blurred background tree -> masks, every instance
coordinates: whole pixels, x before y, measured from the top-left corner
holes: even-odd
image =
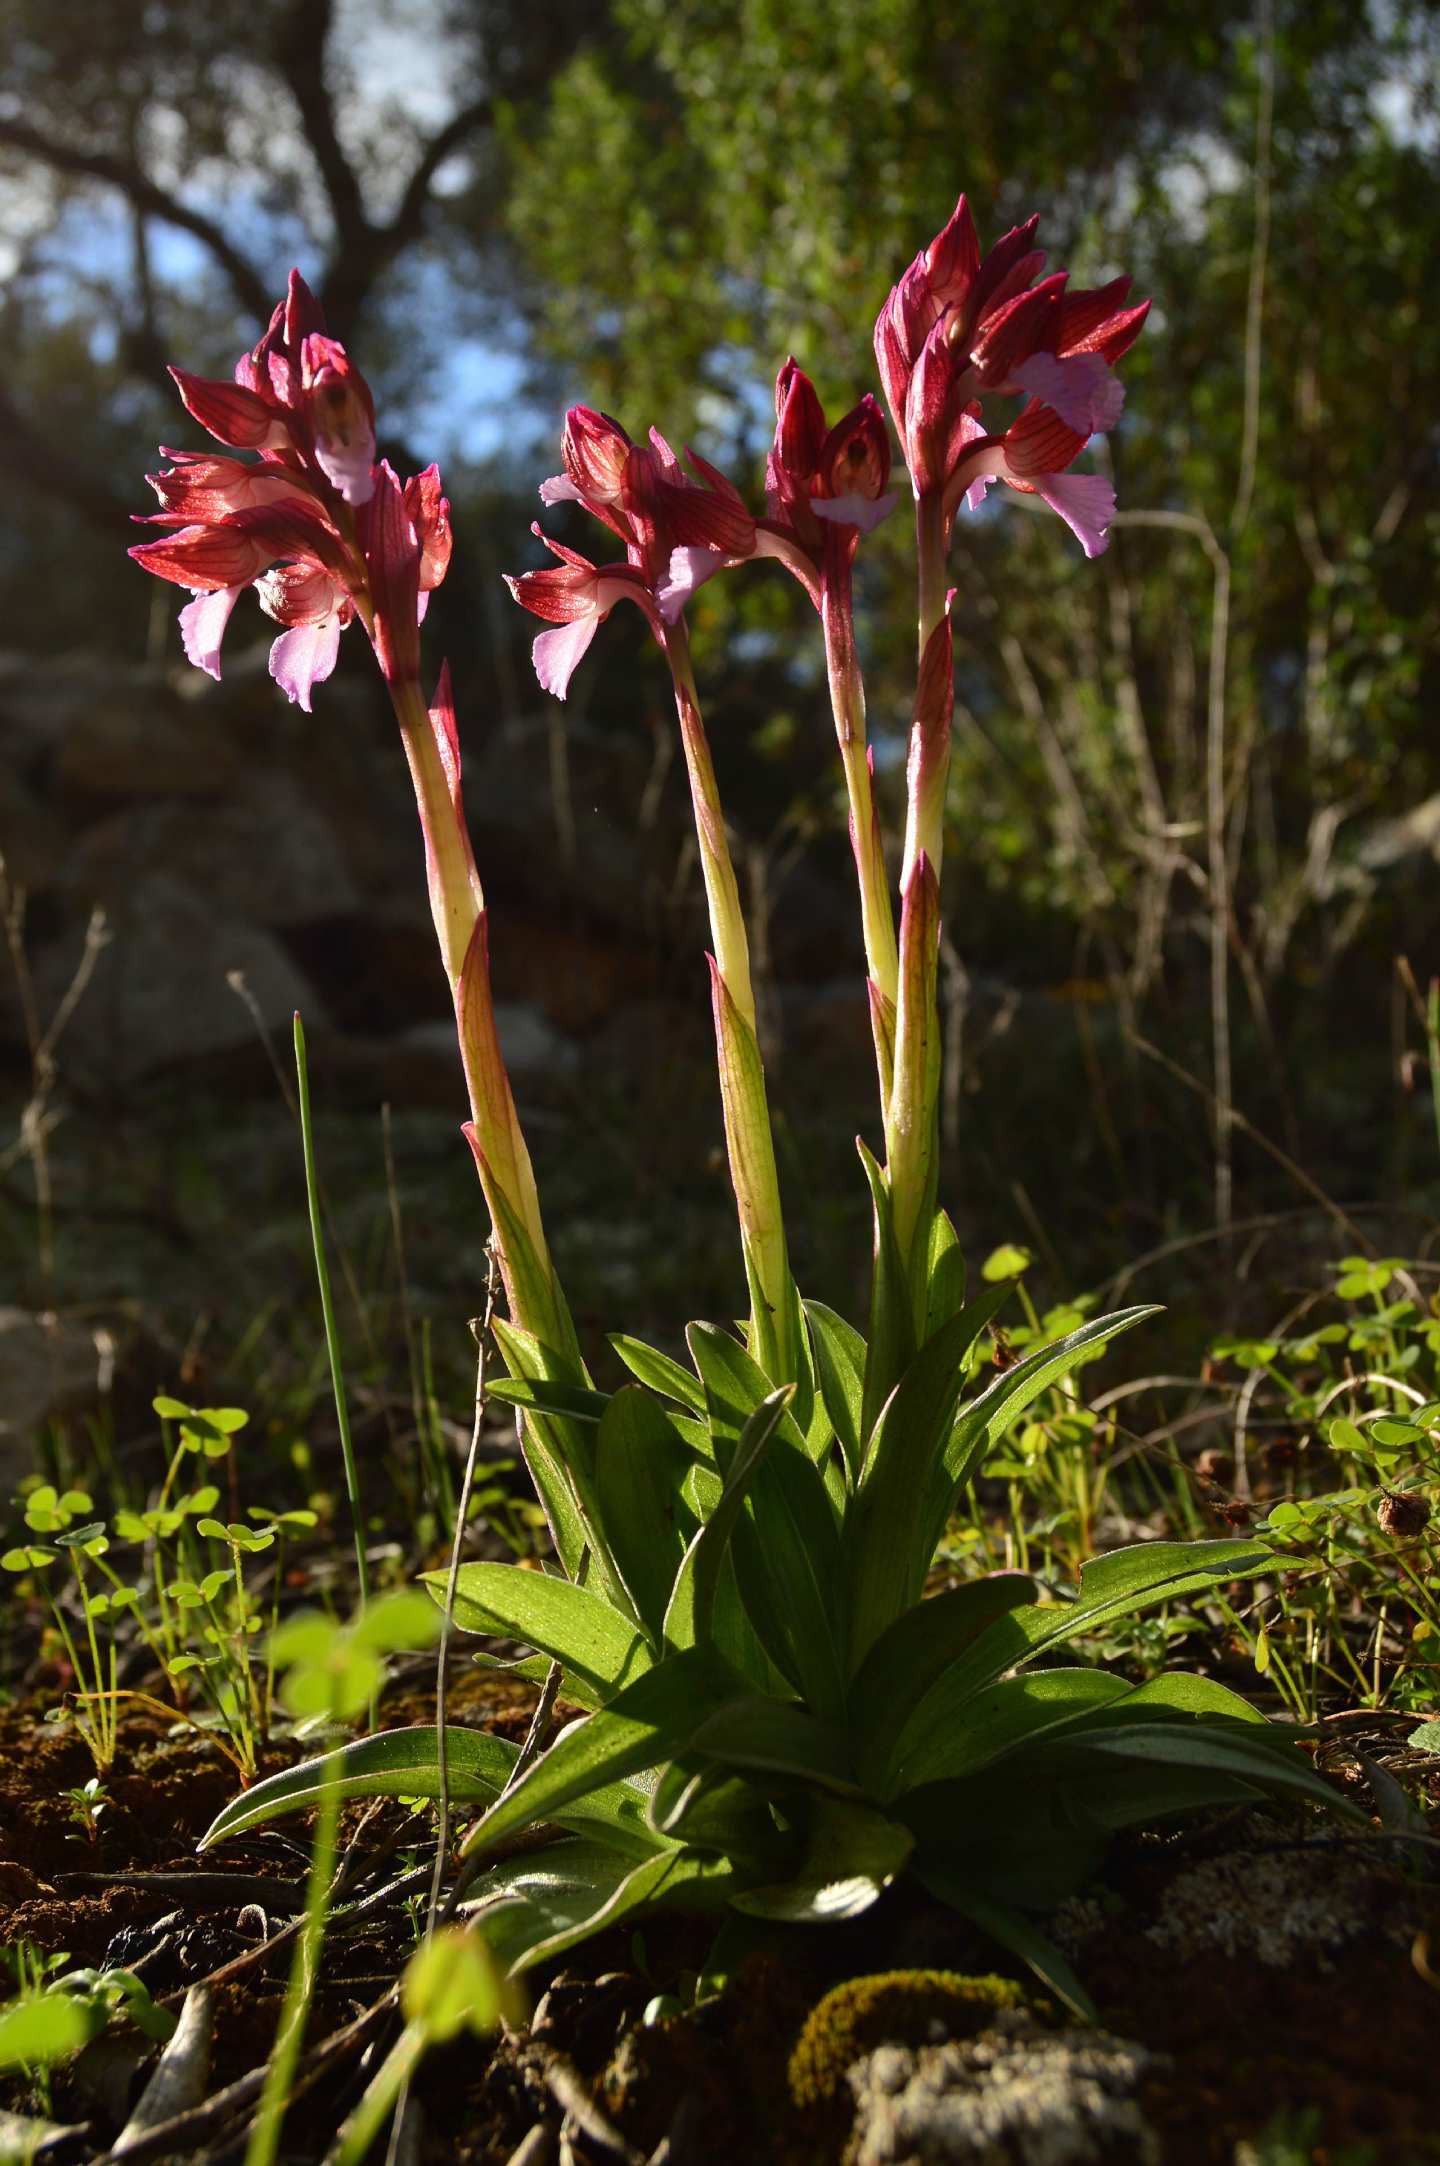
[[[967,189],[986,239],[1037,208],[1051,258],[1088,283],[1127,269],[1157,304],[1128,370],[1129,411],[1111,446],[1125,519],[1099,565],[1001,491],[957,535],[958,737],[947,870],[957,1094],[991,1056],[1011,1061],[1011,1088],[966,1116],[967,1163],[1002,1166],[1018,1122],[1044,1158],[1062,1140],[1078,1196],[1142,1199],[1147,1224],[1165,1223],[1177,1197],[1231,1209],[1229,1164],[1266,1195],[1265,1161],[1228,1132],[1231,1102],[1351,1193],[1380,1184],[1393,1112],[1394,954],[1434,952],[1440,808],[1435,770],[1440,324],[1428,293],[1440,252],[1440,77],[1435,0],[1010,0],[661,0],[247,0],[196,11],[168,0],[112,0],[92,11],[2,0],[9,68],[0,98],[0,445],[16,508],[0,545],[0,595],[11,645],[162,651],[172,616],[116,546],[147,446],[176,432],[163,361],[222,370],[252,336],[292,260],[316,274],[336,331],[359,348],[399,456],[442,459],[470,549],[436,619],[470,686],[530,710],[523,622],[494,607],[494,570],[529,560],[533,485],[566,395],[698,444],[757,497],[775,367],[794,351],[836,412],[873,384],[868,328],[892,280]],[[818,643],[794,590],[762,569],[709,587],[693,611],[723,779],[763,906],[797,858],[845,878]],[[863,617],[881,781],[897,801],[909,668],[904,507],[864,554]],[[635,698],[640,630],[621,626],[587,665],[588,723],[646,747],[660,699]],[[998,1052],[1017,997],[1043,988],[1050,1005],[1030,1039]],[[1200,1095],[1135,1049],[1141,1036],[1195,1073]],[[834,952],[826,918],[781,968]],[[1081,1092],[1088,1117],[1054,1131]]]

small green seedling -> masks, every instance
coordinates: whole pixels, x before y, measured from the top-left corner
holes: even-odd
[[[109,1800],[105,1787],[98,1776],[92,1776],[82,1785],[64,1790],[61,1795],[67,1800],[71,1816],[84,1830],[92,1844],[97,1837],[99,1820],[108,1808]]]

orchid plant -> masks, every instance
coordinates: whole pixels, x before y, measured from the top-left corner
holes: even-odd
[[[541,534],[555,563],[510,577],[514,598],[546,624],[533,643],[539,683],[561,699],[602,623],[621,600],[641,611],[670,673],[704,880],[720,1098],[750,1307],[743,1331],[692,1324],[689,1367],[621,1332],[609,1344],[632,1380],[610,1391],[591,1380],[552,1261],[490,1000],[487,911],[462,812],[459,748],[447,672],[428,705],[419,683],[419,621],[450,556],[447,509],[434,468],[403,484],[376,456],[372,397],[299,277],[232,386],[175,374],[186,407],[236,457],[180,454],[154,479],[162,534],[132,552],[145,567],[193,591],[181,620],[190,659],[217,675],[220,635],[245,583],[279,625],[272,674],[305,710],[354,618],[373,642],[416,784],[433,915],[470,1096],[468,1136],[490,1212],[509,1313],[493,1327],[510,1375],[490,1388],[513,1406],[555,1551],[550,1571],[476,1562],[460,1572],[456,1622],[534,1651],[516,1665],[580,1711],[538,1757],[469,1730],[428,1727],[376,1735],[256,1786],[220,1814],[209,1842],[311,1803],[338,1778],[344,1794],[447,1795],[480,1808],[465,1849],[487,1865],[471,1896],[502,1964],[516,1972],[657,1903],[714,1911],[724,1922],[715,1976],[748,1932],[856,1914],[906,1874],[1026,1959],[1074,2006],[1085,1996],[1030,1916],[1084,1878],[1116,1827],[1273,1791],[1331,1799],[1292,1739],[1215,1681],[1174,1673],[1138,1685],[1047,1657],[1123,1616],[1266,1571],[1272,1554],[1258,1538],[1140,1544],[1089,1563],[1074,1594],[1011,1572],[973,1579],[923,1599],[945,1524],[1024,1407],[1150,1311],[1123,1309],[983,1374],[1005,1283],[968,1298],[958,1236],[937,1200],[939,1059],[936,971],[953,689],[947,558],[953,522],[997,481],[1040,498],[1096,556],[1115,510],[1111,482],[1073,462],[1122,412],[1117,364],[1145,322],[1124,277],[1089,292],[1042,271],[1033,218],[983,253],[966,200],[897,282],[876,323],[875,355],[916,504],[919,648],[897,910],[875,800],[850,593],[857,548],[896,503],[885,414],[869,394],[832,427],[795,361],[780,369],[763,515],[709,463],[580,405],[565,420],[562,474],[541,485],[543,504],[577,503],[615,537],[607,562]],[[685,609],[703,581],[765,557],[799,580],[820,618],[855,861],[884,1159],[859,1146],[874,1209],[868,1332],[798,1292],[790,1268],[743,912],[688,642]]]

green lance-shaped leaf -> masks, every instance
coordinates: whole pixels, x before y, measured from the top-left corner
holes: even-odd
[[[234,1797],[220,1812],[197,1846],[202,1850],[280,1817],[313,1807],[332,1779],[338,1781],[342,1799],[378,1796],[440,1796],[436,1728],[431,1725],[378,1733],[270,1776]],[[519,1748],[509,1741],[477,1730],[446,1726],[449,1791],[454,1802],[489,1803],[500,1794],[513,1769]]]
[[[581,1561],[589,1553],[588,1584],[622,1610],[629,1604],[622,1581],[611,1560],[594,1490],[595,1424],[549,1414],[526,1413],[521,1416],[522,1447],[565,1572],[573,1581],[581,1577]],[[502,1318],[494,1320],[492,1330],[511,1374],[540,1387],[555,1382],[585,1387],[589,1380],[573,1358]]]
[[[858,1766],[866,1787],[882,1795],[891,1752],[912,1711],[926,1693],[997,1618],[1034,1599],[1040,1587],[1030,1575],[1010,1571],[976,1579],[926,1599],[903,1614],[877,1638],[852,1682],[849,1698],[851,1724],[856,1734]]]
[[[1128,1724],[1118,1720],[1112,1724],[1097,1725],[1073,1741],[1076,1751],[1088,1755],[1113,1756],[1132,1762],[1181,1768],[1248,1781],[1263,1789],[1290,1791],[1338,1810],[1360,1811],[1317,1774],[1308,1759],[1283,1736],[1277,1741],[1249,1727],[1210,1722],[1174,1725],[1151,1721]]]
[[[669,1594],[663,1622],[665,1645],[678,1651],[715,1637],[715,1605],[723,1563],[742,1511],[751,1480],[793,1397],[793,1386],[786,1386],[768,1395],[743,1424],[719,1494],[685,1552]]]
[[[953,1224],[946,1213],[937,1211],[931,1223],[928,1267],[926,1339],[930,1338],[963,1307],[966,1289],[966,1265]]]
[[[871,1193],[873,1220],[872,1276],[864,1390],[860,1428],[862,1441],[870,1436],[880,1410],[917,1350],[914,1315],[903,1259],[896,1242],[891,1201],[885,1173],[860,1138],[856,1145]]]
[[[950,1319],[912,1361],[882,1411],[870,1437],[846,1531],[851,1593],[852,1660],[857,1666],[881,1632],[919,1597],[937,1538],[927,1506],[950,1435],[970,1356],[982,1330],[1007,1298],[1009,1287],[990,1288]]]
[[[652,1651],[632,1618],[614,1609],[600,1594],[565,1579],[508,1562],[472,1562],[459,1568],[453,1618],[462,1629],[521,1641],[562,1664],[605,1700],[652,1666]],[[444,1569],[420,1575],[436,1604],[444,1606],[449,1575]]]
[[[840,1542],[833,1509],[822,1480],[791,1417],[783,1414],[776,1432],[752,1480],[730,1543],[743,1602],[768,1655],[821,1715],[838,1715],[843,1704],[844,1680],[842,1645],[836,1606],[841,1593]],[[721,1469],[732,1461],[746,1421],[770,1393],[770,1381],[736,1341],[711,1325],[695,1324],[686,1333],[704,1388]]]
[[[702,1720],[745,1689],[733,1669],[711,1648],[699,1646],[667,1659],[623,1689],[605,1708],[565,1730],[502,1800],[492,1807],[468,1839],[466,1849],[485,1848],[520,1828],[560,1816],[588,1794],[684,1753]]]
[[[915,1844],[912,1832],[857,1801],[818,1795],[812,1801],[806,1850],[782,1882],[738,1892],[731,1896],[732,1907],[748,1915],[788,1923],[821,1923],[851,1918],[870,1908],[906,1865]]]
[[[498,1964],[511,1976],[549,1959],[636,1913],[670,1903],[694,1909],[719,1908],[735,1885],[734,1870],[725,1859],[701,1851],[689,1852],[670,1847],[636,1863],[592,1843],[566,1842],[496,1868],[480,1882],[480,1901],[469,1905]]]
[[[764,1787],[722,1765],[688,1757],[667,1763],[657,1782],[648,1807],[649,1824],[661,1835],[687,1846],[717,1851],[740,1864],[754,1864],[765,1881],[779,1877],[795,1849],[793,1838],[781,1831],[770,1808]]]
[[[1058,1341],[1029,1352],[1011,1368],[999,1374],[985,1390],[959,1409],[942,1462],[931,1482],[924,1526],[931,1553],[941,1536],[958,1490],[981,1471],[986,1455],[1014,1420],[1040,1393],[1067,1376],[1086,1355],[1159,1310],[1155,1305],[1139,1305],[1088,1321]]]
[[[1076,1636],[1186,1594],[1206,1591],[1264,1570],[1273,1560],[1273,1552],[1253,1539],[1193,1543],[1156,1542],[1133,1545],[1092,1560],[1083,1567],[1079,1595],[1073,1602],[1017,1605],[991,1623],[913,1705],[878,1777],[881,1795],[894,1796],[911,1786],[907,1770],[912,1755],[923,1755],[932,1736],[962,1729],[976,1696],[1007,1673]]]
[[[338,1778],[341,1800],[376,1796],[438,1798],[442,1792],[435,1726],[429,1725],[375,1734],[309,1760],[257,1784],[228,1802],[201,1840],[201,1849],[317,1804],[323,1790]],[[653,1855],[660,1841],[647,1822],[648,1794],[643,1788],[621,1781],[598,1783],[553,1816],[559,1826],[575,1829],[632,1859]],[[509,1741],[469,1729],[446,1726],[447,1788],[452,1801],[471,1806],[493,1804],[513,1775],[519,1748]]]
[[[1081,1358],[1147,1318],[1160,1312],[1158,1304],[1138,1305],[1087,1321],[1058,1341],[1025,1354],[1014,1366],[998,1375],[990,1386],[960,1412],[945,1454],[944,1476],[948,1489],[946,1509],[955,1490],[979,1472],[985,1451],[999,1438],[1002,1422],[1007,1427],[1040,1393],[1069,1374]]]
[[[638,1385],[624,1387],[610,1402],[596,1437],[595,1496],[611,1552],[635,1609],[655,1645],[660,1641],[672,1588],[693,1520],[681,1492],[692,1458],[665,1403]]]
[[[610,1395],[585,1387],[557,1380],[532,1380],[524,1378],[502,1377],[488,1380],[486,1393],[491,1400],[513,1406],[522,1412],[542,1414],[595,1425],[601,1421],[610,1403]]]
[[[1050,1992],[1081,2021],[1098,2022],[1097,2011],[1064,1955],[1019,1911],[978,1889],[962,1866],[946,1863],[920,1869],[917,1876],[932,1894],[968,1918],[998,1944],[1023,1961]]]
[[[704,1415],[705,1399],[703,1389],[697,1379],[675,1359],[624,1333],[611,1333],[608,1339],[610,1346],[641,1383],[692,1411]]]
[[[852,1768],[847,1734],[841,1725],[821,1720],[794,1701],[750,1694],[729,1701],[697,1726],[692,1735],[692,1750],[729,1766],[791,1777],[840,1793],[859,1795]]]
[[[834,1311],[816,1300],[804,1303],[818,1383],[834,1435],[838,1441],[852,1482],[858,1478],[862,1454],[861,1434],[866,1348],[860,1333]]]
[[[903,1767],[906,1790],[975,1774],[1020,1745],[1074,1723],[1127,1696],[1130,1688],[1123,1678],[1090,1668],[1029,1671],[994,1683],[967,1702],[964,1722],[946,1730],[936,1730],[912,1747]]]

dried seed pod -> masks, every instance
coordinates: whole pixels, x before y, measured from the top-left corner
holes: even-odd
[[[1383,1532],[1399,1538],[1411,1537],[1422,1533],[1431,1519],[1431,1505],[1423,1495],[1408,1492],[1385,1492],[1377,1506],[1377,1521]]]
[[[1230,1453],[1215,1447],[1210,1447],[1200,1452],[1194,1463],[1194,1470],[1197,1476],[1204,1480],[1222,1485],[1228,1482],[1233,1474],[1234,1462]]]

